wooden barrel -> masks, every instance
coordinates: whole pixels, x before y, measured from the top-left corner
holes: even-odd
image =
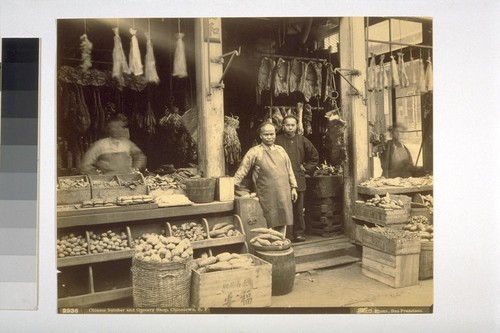
[[[433,277],[433,241],[428,242],[421,242],[421,248],[419,264],[419,280],[429,279]]]
[[[264,251],[256,250],[256,256],[272,264],[272,294],[273,296],[289,294],[293,289],[295,274],[295,260],[293,248],[288,248],[290,249],[279,251]]]
[[[195,203],[206,203],[214,201],[215,196],[216,178],[192,178],[185,181],[185,190],[187,195],[189,199]]]

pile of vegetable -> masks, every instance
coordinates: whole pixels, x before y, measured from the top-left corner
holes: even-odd
[[[429,210],[432,215],[433,212],[433,199],[432,195],[429,194],[427,195],[418,194],[419,199],[420,203],[424,204]]]
[[[108,181],[104,180],[93,180],[92,183],[92,187],[95,188],[102,188],[119,187],[120,185],[116,179],[113,179]]]
[[[360,201],[355,201],[358,202],[363,203],[368,206],[380,207],[386,210],[403,209],[404,209],[404,203],[400,200],[395,200],[390,197],[389,193],[387,193],[384,197],[380,197],[377,193],[373,198],[367,200],[366,202]]]
[[[77,189],[86,188],[90,187],[90,186],[89,182],[85,179],[84,178],[78,179],[74,179],[62,178],[60,179],[59,180],[59,184],[57,184],[57,189],[64,190]]]
[[[166,263],[173,262],[185,262],[191,259],[193,254],[193,250],[189,240],[171,236],[167,237],[152,233],[154,234],[144,234],[136,241],[134,259],[146,262]]]
[[[415,177],[403,178],[399,177],[393,178],[387,178],[383,177],[371,178],[370,179],[360,183],[360,186],[373,187],[385,187],[389,186],[400,187],[404,187],[409,188],[427,186],[433,186],[433,176],[428,175],[423,177]]]
[[[112,252],[111,251],[129,250],[131,249],[128,242],[128,238],[125,232],[118,233],[108,230],[109,231],[98,234],[91,231],[89,233],[89,241],[90,245],[89,249],[92,254]]]
[[[198,259],[194,260],[194,269],[201,273],[207,273],[211,272],[228,270],[251,267],[255,265],[251,257],[243,256],[237,253],[224,252],[214,256],[209,256],[204,254]]]
[[[262,247],[269,246],[282,246],[290,244],[290,240],[286,238],[283,234],[271,228],[255,228],[250,231],[256,234],[250,241],[251,245],[264,246]]]
[[[419,238],[420,236],[421,241],[425,242],[433,240],[433,226],[430,224],[428,219],[424,216],[413,216],[408,220],[408,224],[403,227],[403,230],[407,230],[413,232],[418,232]]]
[[[234,228],[236,227],[232,224],[227,222],[223,222],[215,224],[209,232],[210,237],[213,238],[220,238],[238,236],[243,234],[238,230]]]
[[[88,248],[87,250],[88,245],[87,241],[85,237],[81,235],[76,236],[72,233],[68,234],[70,235],[66,235],[57,240],[57,252],[58,258],[70,257],[71,256],[88,255]]]
[[[198,223],[194,222],[187,222],[180,225],[181,226],[172,225],[171,230],[172,228],[172,236],[177,237],[181,239],[188,239],[191,241],[198,241],[203,240],[207,238],[207,234],[202,225]]]
[[[150,190],[154,190],[159,189],[164,190],[181,188],[184,184],[186,180],[196,176],[188,170],[177,170],[171,174],[163,175],[149,175],[145,177],[145,181]]]
[[[316,168],[314,176],[327,175],[337,175],[341,173],[342,173],[342,168],[340,165],[336,167],[329,164],[325,161],[323,163],[319,164]]]
[[[398,230],[390,228],[385,228],[380,226],[376,226],[372,228],[369,227],[365,225],[364,224],[363,229],[371,233],[373,233],[381,235],[388,239],[404,239],[409,240],[418,239],[419,237],[419,233],[406,230]]]

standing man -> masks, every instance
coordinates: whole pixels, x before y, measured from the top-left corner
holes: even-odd
[[[294,115],[289,115],[283,118],[283,129],[284,133],[277,136],[276,140],[276,144],[282,146],[285,150],[290,158],[294,174],[297,181],[297,186],[298,198],[293,205],[293,232],[294,242],[304,242],[305,238],[304,234],[305,230],[304,211],[304,199],[306,188],[305,174],[312,176],[319,162],[319,157],[318,152],[310,140],[302,135],[297,133],[298,120]]]
[[[241,182],[252,168],[252,179],[256,189],[256,193],[268,226],[273,228],[285,226],[291,227],[293,220],[292,201],[297,201],[297,184],[289,157],[283,148],[274,144],[276,137],[276,128],[271,122],[264,122],[259,128],[261,144],[251,148],[245,155],[234,177],[235,185],[239,186]]]

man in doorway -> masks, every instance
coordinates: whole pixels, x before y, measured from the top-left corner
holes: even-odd
[[[292,202],[297,201],[297,184],[289,157],[283,148],[274,144],[276,137],[276,128],[271,122],[264,122],[259,128],[259,135],[262,142],[258,145],[253,147],[245,154],[235,175],[234,180],[236,187],[239,187],[244,177],[252,170],[252,178],[261,207],[268,226],[274,228],[286,226],[288,227],[293,224],[293,217]]]
[[[277,136],[276,140],[276,144],[283,147],[290,158],[294,174],[297,181],[297,187],[298,198],[293,204],[293,217],[294,221],[291,233],[294,242],[305,242],[304,199],[306,188],[306,174],[312,176],[319,162],[319,157],[318,152],[310,140],[302,135],[297,133],[298,123],[298,119],[292,115],[288,115],[284,117],[282,124],[283,133]]]

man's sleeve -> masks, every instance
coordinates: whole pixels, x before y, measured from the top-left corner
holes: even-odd
[[[85,174],[96,174],[97,172],[96,165],[97,159],[99,155],[99,144],[97,143],[93,145],[86,151],[82,159],[79,167],[80,171],[80,173]]]
[[[251,148],[245,155],[242,160],[239,167],[234,176],[234,184],[236,185],[240,185],[242,180],[243,180],[250,170],[253,165],[255,161],[256,154],[254,148]]]
[[[136,169],[142,169],[146,167],[146,157],[140,148],[131,141],[130,142],[130,153],[132,157],[132,167]]]
[[[311,141],[304,137],[305,154],[304,167],[306,170],[307,174],[312,175],[314,172],[319,162],[319,155],[317,150],[314,146]]]

